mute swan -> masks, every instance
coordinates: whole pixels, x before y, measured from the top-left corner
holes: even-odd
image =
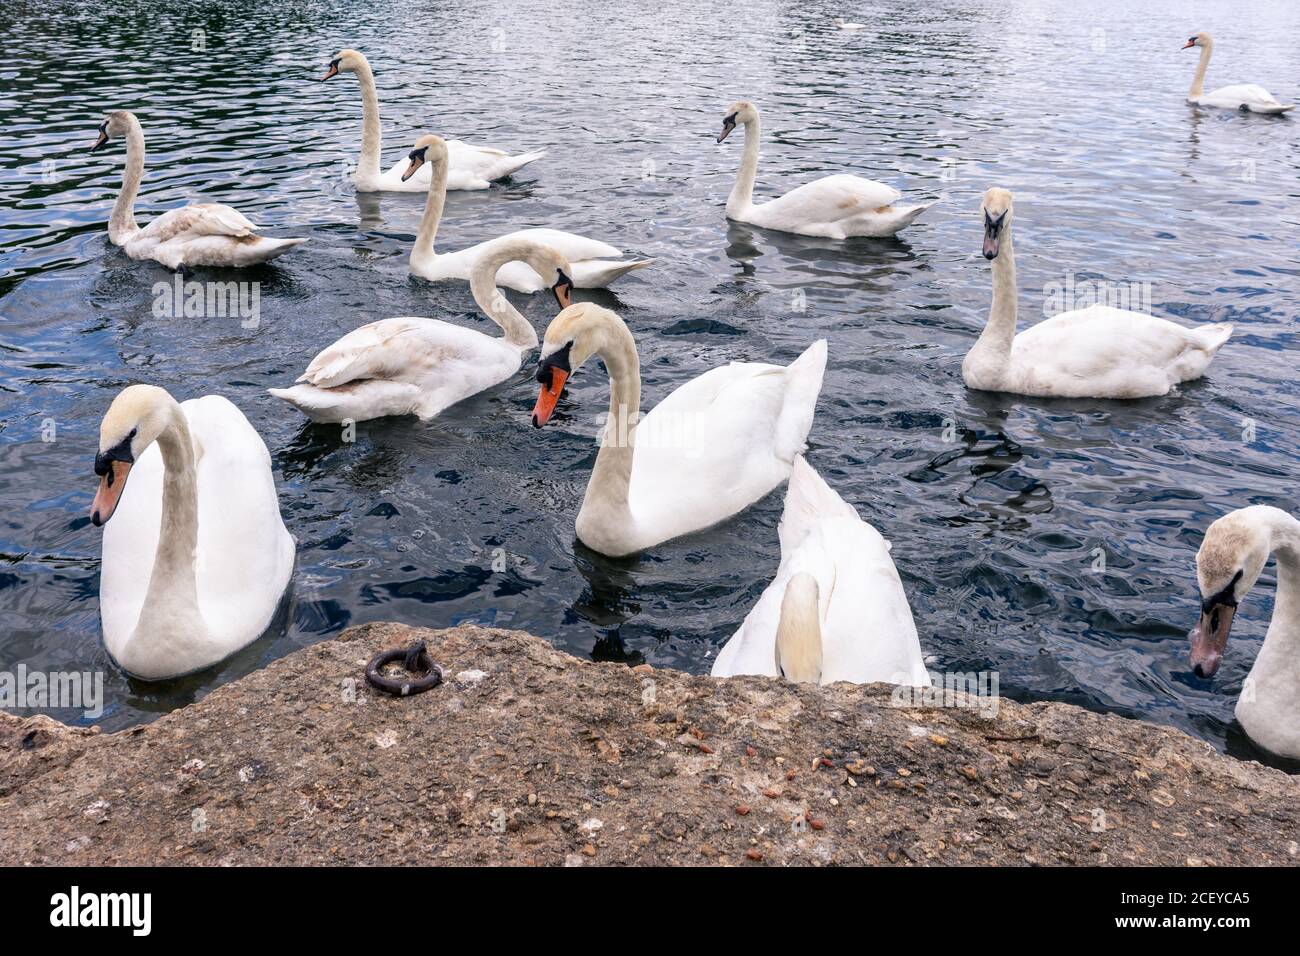
[[[741,100],[728,107],[717,142],[721,143],[739,125],[745,125],[745,144],[739,175],[726,204],[726,215],[730,219],[769,229],[802,235],[842,239],[852,236],[880,237],[893,235],[912,222],[933,204],[905,207],[891,205],[902,196],[895,188],[857,176],[841,174],[823,177],[760,205],[755,205],[752,200],[758,162],[761,127],[758,108],[751,103]]]
[[[864,24],[856,22],[846,22],[841,16],[834,19],[834,24],[839,30],[854,31],[864,29]]]
[[[173,270],[189,266],[244,267],[266,262],[305,242],[304,238],[270,238],[253,235],[258,228],[233,207],[224,204],[200,203],[169,210],[141,229],[134,218],[134,204],[143,175],[145,144],[141,125],[133,113],[123,110],[108,114],[90,151],[95,153],[111,139],[125,137],[127,154],[122,187],[109,220],[109,239],[134,259],[152,259]]]
[[[135,384],[118,393],[102,422],[94,472],[102,477],[90,512],[93,525],[104,527],[99,599],[105,643],[113,659],[129,674],[147,680],[161,680],[203,669],[241,649],[266,632],[292,576],[295,546],[282,521],[266,445],[241,412],[225,398],[213,394],[179,404],[163,388]]]
[[[879,681],[916,686],[931,685],[906,595],[890,554],[890,544],[846,503],[800,455],[793,465],[779,529],[781,561],[775,577],[717,657],[711,672],[715,678],[742,674],[781,675],[792,681],[825,684],[841,681],[864,683]]]
[[[755,503],[789,476],[795,457],[803,451],[815,410],[827,356],[826,340],[817,341],[789,366],[736,362],[711,370],[677,388],[639,422],[641,383],[637,350],[631,332],[615,313],[586,302],[562,310],[546,329],[537,376],[542,385],[532,417],[534,427],[540,428],[550,419],[567,378],[594,354],[602,360],[610,377],[609,415],[576,525],[577,536],[586,546],[609,556],[624,556],[717,524]]]
[[[408,317],[386,319],[359,327],[317,354],[294,387],[268,390],[271,394],[290,403],[318,422],[362,421],[384,416],[414,414],[427,421],[451,405],[511,378],[520,368],[524,354],[539,345],[535,329],[496,288],[496,271],[507,263],[519,261],[553,280],[551,288],[561,309],[569,305],[569,263],[553,249],[531,241],[507,237],[486,244],[475,264],[470,286],[478,307],[503,329],[503,339],[436,319]]]
[[[1264,88],[1253,84],[1242,84],[1220,88],[1207,94],[1203,93],[1203,83],[1213,47],[1213,39],[1210,34],[1202,31],[1189,38],[1183,48],[1201,47],[1199,63],[1188,94],[1188,102],[1197,105],[1246,111],[1264,114],[1282,114],[1293,109],[1295,105],[1283,105]]]
[[[1017,311],[1016,277],[1012,242],[1013,198],[1009,191],[994,187],[985,192],[981,206],[985,234],[982,254],[993,262],[993,297],[987,326],[962,363],[963,378],[970,388],[1035,396],[1126,399],[1165,395],[1178,383],[1200,377],[1233,330],[1230,324],[1207,324],[1189,329],[1164,319],[1102,305],[1060,313],[1016,335]]]
[[[447,144],[439,137],[431,134],[420,137],[409,155],[409,164],[402,178],[409,179],[426,164],[432,169],[426,204],[410,259],[410,272],[429,280],[468,279],[472,274],[475,262],[489,243],[482,243],[451,253],[436,254],[434,244],[445,202],[448,162]],[[602,288],[628,272],[651,264],[655,260],[649,259],[626,262],[608,261],[608,257],[622,256],[618,249],[603,242],[572,233],[551,229],[538,228],[514,231],[503,238],[533,241],[552,247],[571,262],[573,284],[580,288]],[[497,275],[498,284],[517,291],[532,293],[551,286],[530,265],[516,260],[506,264]]]
[[[343,49],[330,61],[322,82],[344,72],[355,73],[360,83],[362,92],[363,120],[362,145],[354,180],[358,192],[394,191],[422,192],[428,187],[429,173],[424,172],[408,181],[401,176],[404,166],[402,160],[386,171],[380,169],[382,135],[377,92],[372,70],[365,56],[356,50]],[[526,165],[545,155],[545,149],[512,156],[499,149],[475,146],[458,140],[447,141],[450,158],[450,165],[447,188],[453,190],[476,190],[490,188],[491,181],[504,178]]]
[[[1234,713],[1249,737],[1269,753],[1300,760],[1300,522],[1286,512],[1274,507],[1258,505],[1235,510],[1210,524],[1197,555],[1197,575],[1202,597],[1200,619],[1190,635],[1190,664],[1198,677],[1211,677],[1218,671],[1236,609],[1256,582],[1271,555],[1277,558],[1277,591],[1272,618],[1262,646],[1244,684]]]

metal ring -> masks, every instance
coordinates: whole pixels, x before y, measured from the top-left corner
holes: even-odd
[[[365,675],[367,682],[380,691],[395,696],[404,697],[430,690],[443,682],[442,670],[430,658],[424,641],[418,641],[408,648],[383,651],[374,656],[367,665]],[[403,677],[390,677],[381,673],[381,668],[397,661],[402,661],[407,672],[418,675],[414,680]]]

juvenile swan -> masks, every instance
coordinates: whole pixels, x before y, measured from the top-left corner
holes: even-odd
[[[425,170],[410,180],[402,179],[403,160],[384,172],[380,168],[382,135],[377,91],[373,73],[365,56],[356,50],[343,49],[330,61],[322,82],[342,73],[355,73],[362,91],[363,122],[362,143],[354,183],[359,192],[391,191],[422,192],[428,188],[429,172]],[[512,156],[499,149],[476,146],[457,140],[447,141],[450,160],[447,189],[452,190],[473,190],[489,188],[491,181],[504,178],[546,154],[543,150]]]
[[[1200,618],[1190,635],[1190,664],[1198,677],[1211,678],[1219,669],[1237,607],[1259,578],[1271,555],[1277,562],[1277,591],[1271,620],[1263,644],[1245,682],[1234,714],[1249,737],[1265,750],[1287,758],[1300,759],[1300,521],[1279,508],[1257,505],[1230,512],[1209,526],[1197,555],[1197,574],[1201,597]]]
[[[266,238],[254,234],[258,227],[235,209],[225,204],[201,203],[173,209],[156,218],[141,230],[134,217],[134,204],[143,176],[145,145],[142,127],[133,113],[123,110],[108,114],[90,151],[95,153],[111,139],[126,137],[126,161],[122,187],[109,219],[109,238],[133,259],[152,259],[174,270],[187,266],[237,267],[256,265],[275,258],[307,240],[303,238]]]
[[[162,680],[209,667],[251,643],[267,630],[291,578],[296,548],[282,521],[267,446],[240,411],[224,397],[211,395],[178,404],[163,388],[134,384],[117,395],[103,420],[94,470],[101,480],[90,511],[93,525],[104,526],[99,599],[105,644],[112,658],[128,673],[144,680]]]
[[[1230,324],[1208,324],[1189,329],[1164,319],[1102,305],[1061,313],[1017,334],[1017,293],[1012,234],[1014,214],[1011,192],[995,187],[986,191],[980,208],[984,231],[983,256],[993,262],[993,299],[986,327],[962,363],[963,378],[970,388],[1038,396],[1128,399],[1164,395],[1179,383],[1201,377],[1216,353],[1233,331]]]
[[[476,261],[470,287],[479,309],[502,329],[502,338],[432,318],[405,317],[385,319],[359,327],[318,353],[295,385],[286,389],[269,389],[269,393],[290,403],[317,422],[363,421],[384,416],[413,414],[423,419],[432,418],[453,404],[507,380],[519,370],[524,355],[539,345],[534,327],[496,288],[496,273],[505,263],[520,262],[545,276],[560,308],[570,305],[570,264],[554,249],[534,242],[506,237],[488,244]]]
[[[1282,114],[1293,109],[1295,105],[1283,105],[1265,89],[1255,84],[1242,84],[1220,88],[1207,94],[1203,93],[1204,78],[1213,49],[1213,38],[1204,30],[1188,38],[1183,48],[1200,47],[1201,51],[1199,62],[1188,95],[1188,102],[1197,105],[1246,111],[1264,114]]]
[[[745,126],[745,142],[740,171],[726,204],[726,215],[730,219],[769,229],[802,235],[842,239],[852,236],[878,237],[891,236],[912,222],[932,204],[905,207],[891,205],[901,198],[901,193],[888,185],[853,175],[842,174],[823,177],[760,205],[752,202],[758,162],[761,128],[758,108],[750,102],[740,100],[727,109],[717,142],[722,143],[739,124]]]

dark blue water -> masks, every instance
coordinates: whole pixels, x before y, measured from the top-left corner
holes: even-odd
[[[526,428],[536,389],[529,373],[426,424],[396,419],[363,424],[350,444],[264,393],[292,380],[316,351],[356,325],[393,314],[440,316],[483,328],[466,287],[410,279],[406,266],[423,196],[355,196],[343,173],[360,144],[360,94],[354,78],[313,81],[340,46],[365,50],[378,73],[388,166],[425,130],[516,149],[550,146],[550,155],[489,192],[452,194],[439,240],[450,249],[537,224],[589,233],[660,261],[597,298],[625,316],[641,348],[647,408],[680,383],[730,359],[788,361],[819,335],[830,339],[830,363],[810,444],[813,465],[892,541],[926,652],[937,669],[999,671],[1002,692],[1021,699],[1059,699],[1179,726],[1218,745],[1233,744],[1232,707],[1272,609],[1271,571],[1241,613],[1222,673],[1212,684],[1189,675],[1185,637],[1198,609],[1193,560],[1204,526],[1230,508],[1264,501],[1296,512],[1296,368],[1300,123],[1189,108],[1184,102],[1196,54],[1177,49],[1193,30],[1212,29],[1218,42],[1208,86],[1258,81],[1286,101],[1298,98],[1300,8],[1290,3],[1049,4],[959,0],[880,4],[678,4],[479,7],[405,3],[166,3],[26,5],[9,1],[0,13],[6,43],[0,67],[0,494],[0,668],[108,669],[106,727],[136,723],[353,623],[391,619],[435,626],[471,621],[528,629],[579,655],[704,671],[776,569],[780,493],[718,529],[617,562],[576,546],[572,532],[608,394],[602,373],[581,375],[553,428]],[[99,421],[116,391],[133,380],[162,385],[180,399],[215,391],[234,400],[266,439],[299,562],[285,628],[217,670],[156,689],[113,672],[97,628],[99,532],[87,523]],[[987,316],[991,276],[980,253],[979,196],[992,184],[1015,190],[1022,323],[1039,318],[1051,284],[1086,280],[1146,284],[1154,312],[1188,323],[1232,321],[1238,330],[1205,379],[1163,399],[1125,403],[1032,400],[967,391],[959,366]],[[191,200],[231,202],[274,234],[310,236],[308,245],[247,277],[261,282],[261,322],[154,318],[151,285],[171,274],[110,247],[104,225],[121,176],[122,146],[87,154],[103,112],[124,107],[141,116],[150,150],[139,220]],[[829,172],[854,171],[943,202],[897,240],[805,240],[726,224],[722,208],[739,160],[740,143],[713,144],[723,107],[744,96],[762,106],[766,128],[759,197]],[[550,316],[542,296],[517,300],[540,328]],[[869,24],[860,34],[832,29],[835,15]]]

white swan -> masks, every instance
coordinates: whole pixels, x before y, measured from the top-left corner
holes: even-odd
[[[432,169],[426,204],[410,259],[410,272],[429,280],[468,279],[472,275],[475,262],[490,243],[482,243],[451,253],[436,253],[434,245],[445,202],[448,167],[447,144],[439,137],[431,134],[420,137],[408,157],[409,163],[403,178],[409,179],[426,164]],[[628,272],[651,264],[655,260],[608,261],[623,254],[610,244],[571,233],[552,229],[539,228],[516,231],[501,237],[536,242],[552,247],[571,262],[573,284],[580,288],[602,288]],[[531,293],[549,287],[552,282],[543,279],[528,263],[516,261],[503,266],[497,276],[498,284],[517,291]]]
[[[1198,677],[1211,677],[1219,668],[1237,607],[1256,582],[1271,555],[1277,559],[1277,590],[1272,617],[1262,646],[1244,684],[1234,713],[1251,740],[1272,754],[1300,760],[1300,521],[1279,508],[1257,505],[1235,510],[1210,524],[1197,555],[1197,573],[1202,599],[1200,619],[1190,636],[1190,663]]]
[[[261,636],[270,624],[292,575],[295,546],[281,519],[268,450],[242,413],[227,398],[211,395],[178,404],[163,388],[136,384],[118,393],[102,423],[95,472],[102,477],[91,510],[92,523],[104,527],[100,589],[101,614],[105,643],[113,659],[128,673],[148,681],[175,677],[213,665]]]
[[[365,56],[356,50],[343,49],[329,64],[322,82],[344,71],[356,74],[362,89],[363,123],[362,145],[354,180],[358,192],[394,191],[403,192],[422,192],[427,188],[429,180],[427,171],[409,180],[403,180],[404,161],[400,161],[387,171],[380,169],[382,135],[377,91],[372,70]],[[512,156],[499,149],[475,146],[458,140],[451,140],[446,143],[451,157],[447,188],[453,190],[476,190],[489,188],[492,181],[504,178],[526,165],[545,155],[545,149]]]
[[[1142,313],[1098,305],[1055,315],[1017,334],[1017,287],[1012,239],[1013,197],[1009,191],[994,187],[985,192],[980,209],[984,227],[983,255],[993,261],[993,299],[986,327],[962,363],[963,378],[970,388],[1026,395],[1126,399],[1164,395],[1180,382],[1199,378],[1232,332],[1231,324],[1210,324],[1189,328]]]
[[[555,250],[528,240],[508,237],[487,244],[476,261],[470,289],[479,308],[503,329],[503,339],[437,319],[409,317],[384,319],[355,329],[316,355],[294,387],[268,390],[271,394],[290,403],[318,422],[362,421],[384,416],[414,414],[427,421],[451,405],[511,378],[520,368],[524,354],[539,345],[535,329],[496,288],[495,275],[503,264],[520,261],[548,278],[560,308],[569,306],[570,264]]]
[[[839,30],[854,31],[864,29],[866,25],[856,22],[847,22],[841,17],[835,17],[834,24]]]
[[[1187,97],[1189,103],[1203,106],[1247,111],[1264,114],[1282,114],[1293,109],[1295,105],[1283,105],[1265,89],[1255,84],[1242,84],[1220,88],[1207,94],[1203,92],[1203,83],[1213,47],[1213,38],[1206,32],[1202,31],[1189,38],[1182,49],[1201,47],[1199,63]]]
[[[826,340],[817,341],[789,366],[736,362],[711,370],[677,388],[639,421],[641,383],[637,350],[631,332],[615,313],[586,302],[564,309],[546,328],[537,375],[541,388],[531,421],[538,429],[550,419],[567,378],[594,354],[602,360],[610,377],[610,403],[598,453],[576,523],[577,537],[590,548],[610,556],[624,556],[717,524],[755,503],[789,476],[795,457],[803,451],[815,410],[827,356]]]
[[[306,238],[270,238],[254,235],[258,228],[236,209],[224,204],[200,203],[169,210],[141,229],[134,218],[134,204],[143,175],[145,144],[141,125],[133,113],[123,110],[108,114],[90,151],[95,153],[111,139],[126,137],[126,160],[122,188],[112,210],[109,222],[109,239],[134,259],[152,259],[174,270],[188,266],[242,267],[266,262],[305,242]]]
[[[751,103],[741,100],[729,107],[724,117],[722,130],[716,139],[720,144],[739,125],[745,125],[745,144],[739,175],[726,204],[726,215],[730,219],[769,229],[803,235],[841,239],[853,236],[880,237],[891,236],[912,222],[932,204],[907,207],[891,205],[902,197],[894,187],[856,176],[844,174],[823,177],[760,205],[752,202],[758,162],[761,127],[758,109]]]
[[[865,521],[800,456],[794,463],[779,529],[781,560],[776,575],[738,629],[719,653],[711,672],[717,677],[751,674],[783,676],[792,681],[828,684],[838,681],[865,683],[880,681],[913,686],[930,686],[908,600],[890,554],[890,543]]]

